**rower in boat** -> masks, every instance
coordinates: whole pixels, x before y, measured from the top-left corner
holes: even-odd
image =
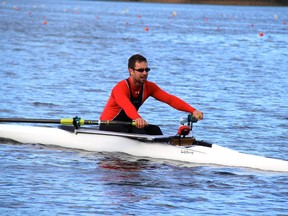
[[[148,62],[146,58],[138,53],[130,57],[128,61],[128,69],[130,77],[117,83],[115,87],[112,90],[109,98],[100,117],[100,121],[121,121],[128,122],[135,121],[136,127],[131,125],[118,125],[100,124],[100,130],[104,130],[120,132],[136,133],[140,134],[159,135],[163,134],[161,130],[158,126],[150,124],[144,119],[141,116],[138,112],[139,108],[149,96],[151,96],[160,101],[165,103],[178,110],[190,113],[198,120],[203,120],[203,113],[179,98],[166,92],[153,82],[147,80],[150,69],[148,66]]]

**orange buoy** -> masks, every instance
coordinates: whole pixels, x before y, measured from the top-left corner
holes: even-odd
[[[264,35],[263,31],[262,33],[261,31],[259,34],[260,37],[263,37]]]
[[[146,26],[144,29],[145,31],[149,31],[149,27]]]
[[[47,21],[45,20],[41,23],[44,25],[48,24],[47,23]]]

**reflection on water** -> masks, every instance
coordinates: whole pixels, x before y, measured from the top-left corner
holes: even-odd
[[[99,163],[99,167],[101,168],[114,170],[121,171],[129,171],[127,172],[139,171],[143,169],[147,164],[147,163],[149,160],[140,159],[136,161],[130,161],[124,160],[117,158],[106,158],[105,160],[101,160]]]

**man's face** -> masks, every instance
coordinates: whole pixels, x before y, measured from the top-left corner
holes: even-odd
[[[148,63],[146,62],[136,62],[134,68],[129,68],[130,75],[132,78],[132,80],[138,84],[142,84],[146,82],[148,77],[148,71],[151,69],[148,69]]]

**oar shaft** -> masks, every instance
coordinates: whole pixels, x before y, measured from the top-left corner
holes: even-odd
[[[54,124],[73,125],[75,120],[72,118],[53,119],[39,119],[21,118],[0,118],[0,122],[5,122],[24,123],[39,123]],[[101,124],[112,125],[135,125],[135,122],[131,122],[115,121],[105,121],[93,120],[89,120],[79,119],[78,123],[81,125],[97,125]]]
[[[0,118],[0,122],[7,122],[24,123],[53,123],[58,124],[56,123],[60,124],[61,122],[61,121],[59,118],[58,120],[54,119],[37,119],[21,118]]]

